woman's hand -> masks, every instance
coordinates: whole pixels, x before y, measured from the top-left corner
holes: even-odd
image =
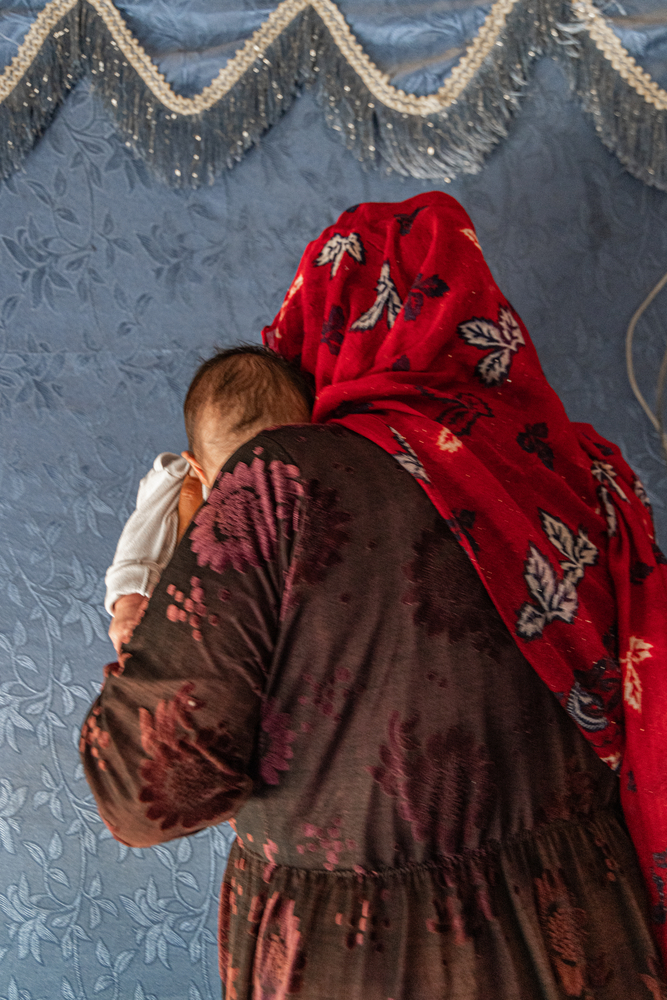
[[[122,644],[128,642],[132,636],[133,632],[143,615],[149,599],[138,592],[118,597],[113,607],[113,617],[109,629],[109,635],[117,654],[120,655]]]

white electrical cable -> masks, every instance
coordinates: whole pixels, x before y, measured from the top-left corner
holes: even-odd
[[[651,409],[640,390],[635,376],[633,358],[633,341],[636,325],[645,311],[667,283],[667,273],[665,273],[633,315],[627,330],[626,339],[626,365],[629,382],[635,396],[654,427],[660,436],[663,449],[667,458],[667,436],[664,431],[662,415],[664,390],[667,379],[667,350],[663,356],[659,372],[656,390],[656,401],[657,415]]]

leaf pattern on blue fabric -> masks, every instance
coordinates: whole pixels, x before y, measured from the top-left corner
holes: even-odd
[[[397,431],[393,428],[389,427],[392,434],[399,445],[400,451],[392,454],[398,463],[416,479],[426,482],[431,482],[418,456],[407,440]]]
[[[385,309],[387,313],[387,326],[391,329],[401,308],[402,303],[390,274],[390,263],[387,259],[382,266],[380,276],[376,285],[377,297],[372,306],[353,323],[350,329],[356,331],[362,331],[371,329],[379,322]]]
[[[353,232],[346,237],[336,232],[323,247],[315,261],[315,266],[319,267],[331,264],[330,278],[334,278],[346,253],[356,262],[363,265],[365,261],[365,251],[359,234]]]
[[[485,384],[489,386],[501,384],[508,377],[513,356],[525,342],[522,332],[510,308],[500,305],[497,323],[487,319],[474,318],[459,325],[457,332],[466,343],[481,350],[492,350],[475,367],[476,376]]]
[[[524,577],[533,602],[525,602],[518,614],[516,634],[525,640],[530,640],[540,637],[546,625],[556,620],[572,624],[578,609],[577,585],[584,576],[586,566],[595,565],[599,555],[597,547],[591,542],[584,528],[579,528],[576,535],[561,519],[540,510],[540,517],[545,535],[561,556],[560,566],[563,571],[563,577],[559,578],[548,558],[531,541],[524,569]]]

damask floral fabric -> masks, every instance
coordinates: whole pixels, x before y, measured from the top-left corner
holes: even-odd
[[[264,432],[233,455],[174,555],[120,664],[112,665],[82,732],[84,764],[102,816],[117,837],[133,845],[163,842],[233,816],[237,835],[220,895],[220,961],[227,998],[297,997],[308,1000],[422,1000],[449,995],[459,998],[593,997],[607,1000],[660,994],[663,984],[639,868],[619,814],[617,779],[596,755],[523,656],[494,608],[465,552],[412,476],[378,446],[339,425],[311,425]],[[230,555],[221,562],[213,556],[228,543]]]
[[[278,316],[264,331],[265,341],[313,378],[315,387],[314,421],[336,420],[378,444],[414,476],[464,547],[514,640],[604,762],[620,773],[623,807],[651,896],[656,933],[667,957],[667,911],[662,867],[667,847],[667,799],[664,786],[664,761],[667,754],[667,688],[663,668],[667,651],[667,560],[656,544],[647,492],[614,445],[601,438],[589,424],[572,424],[543,374],[527,330],[492,278],[469,216],[453,198],[434,190],[401,203],[353,205],[306,250]]]

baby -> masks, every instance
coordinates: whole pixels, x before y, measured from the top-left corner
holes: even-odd
[[[308,386],[298,370],[269,349],[253,345],[244,345],[220,351],[200,366],[188,390],[184,404],[184,417],[189,449],[180,455],[165,452],[156,458],[153,467],[140,483],[136,508],[123,529],[112,564],[106,574],[106,609],[113,617],[108,633],[118,654],[123,643],[129,641],[155,586],[194,514],[214,483],[220,469],[236,450],[262,430],[277,425],[309,422],[312,403]]]

